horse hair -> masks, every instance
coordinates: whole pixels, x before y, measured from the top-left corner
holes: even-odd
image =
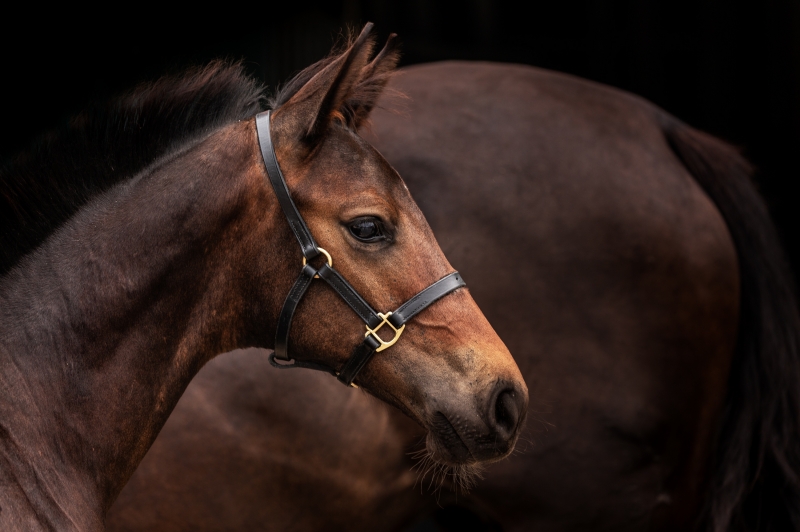
[[[263,108],[263,87],[245,74],[241,64],[215,61],[204,67],[192,68],[180,75],[164,77],[155,82],[142,84],[131,91],[106,103],[96,104],[73,118],[67,125],[40,138],[30,149],[0,171],[0,262],[0,275],[5,274],[25,255],[37,247],[91,199],[141,171],[158,159],[197,141],[226,124],[253,116]]]
[[[751,179],[754,170],[735,149],[721,141],[670,119],[664,126],[665,136],[672,149],[716,205],[726,222],[737,250],[741,276],[741,307],[737,346],[728,383],[728,390],[710,481],[703,528],[714,532],[760,530],[767,531],[800,530],[800,320],[794,282],[777,233],[766,207]]]

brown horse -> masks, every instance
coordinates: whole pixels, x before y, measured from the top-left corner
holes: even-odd
[[[308,293],[297,309],[288,344],[297,362],[344,368],[354,346],[375,340],[347,303],[324,283],[349,296],[359,297],[343,289],[344,279],[376,309],[392,309],[452,270],[396,171],[355,130],[368,115],[397,59],[390,44],[370,62],[373,46],[369,25],[347,48],[302,72],[274,98],[271,125],[264,132],[260,89],[235,66],[217,64],[140,88],[108,106],[77,117],[60,137],[47,137],[40,149],[3,171],[0,187],[3,256],[0,305],[0,530],[100,530],[106,512],[148,449],[194,374],[216,354],[247,346],[273,347],[282,304],[298,271],[310,272]],[[498,459],[512,450],[527,404],[527,391],[513,360],[466,290],[459,288],[410,319],[398,344],[375,356],[355,378],[360,388],[395,405],[430,430],[427,441],[431,459],[464,469],[476,461]],[[290,194],[313,234],[336,261],[337,274],[328,263],[302,267],[296,218],[290,228],[268,177],[265,136],[270,136]],[[316,272],[328,282],[312,281]]]
[[[528,421],[523,452],[486,469],[486,479],[457,504],[470,509],[473,530],[797,530],[800,502],[798,317],[792,284],[770,218],[750,179],[751,169],[733,148],[683,124],[648,102],[611,88],[535,68],[474,63],[443,63],[409,68],[390,83],[411,97],[407,113],[374,112],[373,142],[404,176],[448,255],[470,281],[475,298],[512,349],[532,390],[536,416]],[[431,511],[436,499],[420,495],[407,453],[420,436],[397,413],[366,396],[349,394],[317,375],[297,372],[290,381],[262,363],[259,352],[241,350],[212,361],[194,382],[110,514],[110,530],[396,530]],[[459,515],[446,494],[437,494],[445,509],[434,514],[441,529]]]

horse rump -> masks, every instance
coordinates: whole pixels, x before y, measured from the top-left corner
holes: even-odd
[[[718,443],[708,485],[709,494],[703,516],[703,528],[714,531],[745,530],[800,530],[800,351],[800,322],[794,281],[775,227],[753,181],[754,169],[733,147],[714,137],[696,130],[670,117],[664,116],[662,127],[670,147],[716,205],[728,226],[738,254],[741,280],[741,310],[736,350],[732,363],[725,408],[719,427]]]

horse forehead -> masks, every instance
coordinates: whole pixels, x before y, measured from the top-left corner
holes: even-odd
[[[402,182],[394,169],[372,145],[357,134],[344,128],[335,127],[313,162],[332,178],[340,180],[344,184],[349,184],[364,188],[371,188],[383,195],[392,193]]]

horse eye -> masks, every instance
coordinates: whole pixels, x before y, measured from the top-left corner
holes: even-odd
[[[354,237],[360,241],[370,243],[384,239],[385,235],[383,229],[383,225],[379,219],[371,217],[366,217],[355,220],[349,224],[349,230]]]

